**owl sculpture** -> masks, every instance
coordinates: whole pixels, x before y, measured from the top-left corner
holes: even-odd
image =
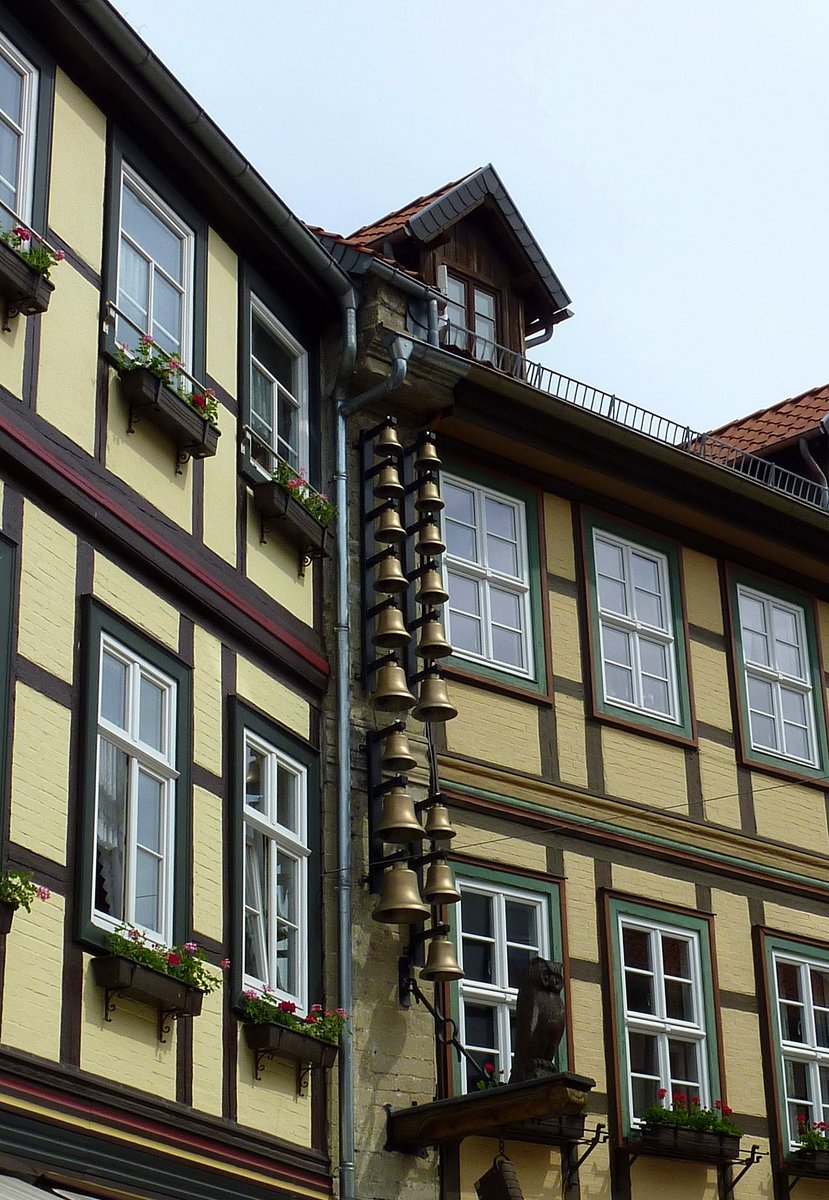
[[[562,963],[549,961],[535,956],[530,962],[519,984],[516,1009],[514,1054],[510,1083],[532,1080],[556,1073],[554,1058],[565,1028],[565,1012],[562,994],[564,981]]]

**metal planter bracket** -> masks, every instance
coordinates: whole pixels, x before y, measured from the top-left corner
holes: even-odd
[[[567,1170],[564,1192],[570,1191],[576,1180],[579,1169],[599,1145],[606,1143],[609,1137],[604,1124],[598,1123],[590,1140],[578,1143],[587,1147],[576,1161],[571,1163]]]
[[[759,1145],[753,1143],[747,1158],[738,1160],[736,1164],[742,1167],[738,1174],[729,1181],[726,1175],[726,1168],[722,1168],[724,1186],[723,1193],[726,1200],[731,1200],[735,1188],[751,1168],[767,1155],[759,1151]]]

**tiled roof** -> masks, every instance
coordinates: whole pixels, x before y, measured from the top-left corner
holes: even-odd
[[[799,437],[816,430],[822,417],[829,412],[829,385],[823,385],[723,426],[709,433],[745,452],[762,453],[791,442]]]
[[[388,239],[401,231],[409,220],[430,204],[455,189],[467,176],[462,179],[447,183],[430,194],[419,198],[377,220],[358,229],[345,240],[351,244],[363,246]]]

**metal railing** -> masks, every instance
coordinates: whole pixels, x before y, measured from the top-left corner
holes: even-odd
[[[440,339],[444,347],[468,354],[482,365],[491,367],[549,395],[671,447],[684,454],[702,459],[718,467],[748,478],[764,487],[816,508],[829,509],[829,488],[759,456],[742,450],[714,435],[703,433],[623,400],[616,396],[555,371],[463,328],[446,323],[440,329]]]

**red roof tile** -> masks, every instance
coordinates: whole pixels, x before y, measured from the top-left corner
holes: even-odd
[[[386,240],[404,228],[407,221],[428,205],[458,186],[467,176],[444,185],[432,193],[417,199],[377,220],[358,229],[345,240],[353,244],[364,245]]]
[[[829,385],[823,385],[732,422],[709,432],[736,448],[747,452],[762,453],[791,442],[797,438],[817,429],[821,418],[829,412]]]

